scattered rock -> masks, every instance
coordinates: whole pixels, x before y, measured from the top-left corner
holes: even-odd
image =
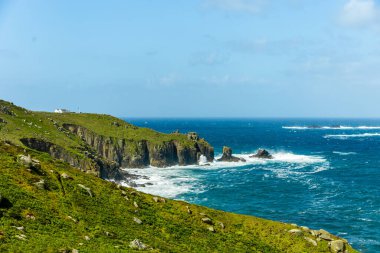
[[[40,161],[36,160],[37,159],[32,159],[30,155],[28,155],[26,156],[21,154],[21,155],[18,156],[18,162],[26,167],[30,169],[34,169],[37,170],[41,168]]]
[[[34,183],[34,185],[38,188],[42,190],[46,189],[45,179],[44,181],[42,178],[39,182]]]
[[[19,227],[15,226],[11,226],[18,230],[23,231],[24,229],[24,227],[22,226]]]
[[[128,201],[129,201],[129,200],[128,196],[123,197]]]
[[[187,212],[188,214],[192,214],[192,212],[189,207],[190,206],[186,206]]]
[[[130,247],[130,248],[134,249],[143,250],[148,248],[149,247],[140,241],[141,240],[136,239],[132,241],[131,241],[129,245]]]
[[[310,232],[310,229],[309,228],[305,226],[301,226],[300,228],[304,231],[306,232]]]
[[[137,208],[139,208],[138,204],[134,201],[133,205]]]
[[[153,197],[154,202],[158,203],[157,202],[159,201],[158,197]]]
[[[61,177],[65,179],[69,179],[72,180],[73,178],[66,173],[62,173],[61,176]]]
[[[8,106],[0,105],[0,112],[10,116],[15,116],[15,114]]]
[[[81,184],[77,184],[78,186],[86,191],[90,197],[93,197],[91,190],[91,189]]]
[[[299,229],[292,229],[288,231],[290,233],[298,236],[302,235],[302,231]]]
[[[36,219],[34,215],[31,213],[27,213],[25,217],[26,218],[31,220],[35,220]]]
[[[116,122],[112,122],[111,125],[113,126],[120,127],[120,123],[119,123],[115,121]]]
[[[313,239],[308,237],[305,237],[303,238],[314,246],[317,246],[317,242]]]
[[[198,141],[199,139],[199,137],[197,133],[195,132],[189,132],[187,133],[187,137],[189,140]]]
[[[205,213],[199,213],[199,215],[203,216],[207,216],[206,215]]]
[[[221,228],[221,229],[225,229],[225,227],[224,223],[220,222],[219,223],[219,224]]]
[[[164,198],[160,198],[160,202],[165,203],[166,203],[166,200]]]
[[[74,253],[78,253],[80,252],[76,249],[72,249],[72,251],[70,252]]]
[[[126,196],[127,194],[127,192],[123,190],[121,192],[122,196]]]
[[[214,233],[215,231],[214,227],[213,226],[209,226],[208,229],[209,231]]]
[[[221,158],[216,161],[233,162],[238,162],[240,161],[245,162],[245,159],[232,156],[232,149],[230,147],[224,146],[223,149],[223,153]]]
[[[290,224],[291,226],[298,227],[298,225],[294,223]]]
[[[343,240],[335,240],[328,243],[330,250],[331,251],[335,253],[340,253],[345,251],[345,244]]]
[[[86,235],[84,238],[87,242],[88,241],[90,240],[90,237]]]
[[[26,235],[22,234],[14,236],[18,239],[23,240],[25,241],[26,239]]]
[[[317,236],[321,239],[328,241],[332,241],[333,240],[330,233],[327,231],[323,229],[321,229],[317,231]]]
[[[75,219],[71,216],[67,216],[67,218],[71,220],[75,223],[77,223],[77,220]]]
[[[140,225],[141,223],[142,225],[142,221],[136,217],[135,218],[134,216],[133,221]]]
[[[206,217],[201,219],[203,223],[205,223],[211,225],[213,224],[212,220],[210,218]]]
[[[255,155],[249,156],[252,158],[258,158],[269,159],[273,159],[273,157],[267,150],[263,149],[259,149]]]

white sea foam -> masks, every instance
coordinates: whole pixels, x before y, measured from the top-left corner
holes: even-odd
[[[170,168],[160,168],[148,167],[150,168],[138,169],[127,169],[127,171],[133,174],[141,176],[141,177],[133,181],[138,185],[145,185],[145,187],[141,186],[133,187],[138,190],[146,193],[163,196],[163,197],[174,198],[179,195],[184,193],[191,192],[199,192],[199,193],[203,191],[202,187],[196,187],[198,179],[189,173],[185,170],[181,170]],[[131,186],[124,182],[122,184],[126,186]]]
[[[284,129],[299,130],[380,130],[380,126],[283,126],[282,128]]]
[[[200,193],[204,191],[206,187],[203,183],[202,178],[202,173],[196,173],[197,169],[199,171],[225,170],[232,173],[230,170],[235,170],[240,167],[249,166],[252,170],[252,166],[257,165],[264,169],[271,167],[267,170],[273,171],[275,176],[285,178],[290,175],[305,174],[296,170],[302,168],[310,164],[316,164],[316,169],[307,173],[316,173],[320,171],[325,170],[323,165],[326,161],[323,157],[311,155],[301,155],[285,152],[272,152],[274,159],[263,159],[252,157],[248,157],[253,154],[235,154],[236,157],[244,158],[247,162],[217,162],[218,156],[212,163],[202,163],[201,165],[181,166],[175,166],[164,168],[157,168],[151,167],[143,169],[126,169],[129,173],[141,176],[132,182],[139,185],[135,188],[143,192],[175,199],[179,195],[190,192],[195,193]],[[282,169],[277,167],[287,167]],[[126,182],[121,184],[128,185]],[[294,169],[289,169],[291,167]]]
[[[358,153],[354,152],[347,152],[333,151],[332,153],[344,156],[352,155],[356,155]]]
[[[325,135],[324,138],[331,138],[340,139],[357,138],[376,137],[379,137],[380,135],[380,133],[363,133],[361,134],[337,134]]]

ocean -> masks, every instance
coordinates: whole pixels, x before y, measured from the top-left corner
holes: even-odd
[[[308,226],[313,229],[323,228],[332,233],[345,238],[357,249],[363,252],[380,252],[380,119],[124,119],[138,126],[151,128],[161,132],[169,133],[178,130],[183,133],[194,131],[214,146],[216,158],[221,156],[221,152],[224,145],[231,147],[235,156],[246,158],[247,162],[214,162],[208,166],[176,166],[165,168],[127,169],[132,173],[145,176],[135,182],[146,186],[137,188],[142,191],[226,211],[256,216],[268,219]],[[266,148],[274,157],[271,161],[248,157],[253,154],[260,148]]]

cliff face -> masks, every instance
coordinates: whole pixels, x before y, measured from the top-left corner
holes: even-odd
[[[33,112],[4,101],[0,100],[0,140],[43,152],[48,153],[51,157],[62,160],[81,170],[103,178],[121,179],[124,173],[118,168],[142,168],[151,165],[157,167],[163,167],[177,165],[186,165],[197,164],[201,155],[205,156],[210,163],[214,158],[214,151],[212,147],[195,133],[189,133],[187,136],[179,133],[167,134],[157,132],[151,129],[137,127],[117,118],[107,115],[98,114],[74,113],[67,113],[59,114],[43,112]]]
[[[63,124],[63,127],[83,140],[99,155],[110,161],[116,162],[118,166],[129,168],[127,167],[141,168],[150,165],[157,167],[164,167],[178,164],[181,165],[189,165],[197,163],[201,155],[204,155],[208,161],[212,161],[214,158],[214,150],[208,143],[202,140],[190,140],[184,144],[177,140],[157,142],[152,142],[145,140],[135,141],[137,140],[120,139],[99,135],[81,126],[72,124]]]
[[[57,145],[47,141],[41,139],[31,138],[22,138],[20,141],[26,146],[32,149],[47,153],[53,158],[62,160],[68,163],[72,166],[77,168],[87,173],[93,174],[99,177],[109,179],[115,179],[117,180],[122,179],[122,173],[118,167],[114,162],[110,162],[100,158],[88,152],[85,152],[85,157],[81,157],[65,150],[65,149]]]

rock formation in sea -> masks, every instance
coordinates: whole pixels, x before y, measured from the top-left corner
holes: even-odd
[[[255,155],[251,155],[250,158],[258,158],[269,159],[273,159],[273,157],[267,150],[263,149],[259,149]]]
[[[243,162],[247,161],[243,158],[239,158],[239,157],[232,156],[232,149],[230,147],[224,146],[223,148],[223,152],[222,157],[217,161],[230,162],[239,162],[239,161]]]

